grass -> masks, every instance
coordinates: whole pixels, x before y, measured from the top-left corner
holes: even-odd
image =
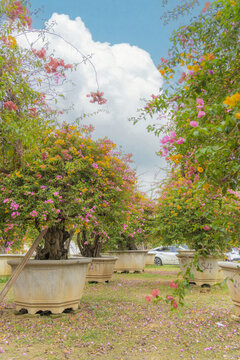
[[[169,282],[175,279],[179,269],[174,266],[166,266],[160,267],[148,266],[143,274],[114,274],[112,281],[108,284],[86,284],[79,312],[46,317],[37,315],[14,315],[14,307],[12,290],[9,294],[0,312],[0,359],[13,360],[17,359],[58,360],[66,359],[87,360],[99,359],[110,360],[179,360],[240,359],[240,323],[234,322],[229,315],[234,312],[227,288],[213,288],[208,292],[204,292],[200,287],[192,286],[186,297],[185,307],[181,309],[181,313],[171,313],[170,308],[164,303],[153,304],[146,303],[145,296],[151,293],[151,289],[158,288],[164,296],[169,292]],[[4,285],[3,280],[0,284],[0,290]]]

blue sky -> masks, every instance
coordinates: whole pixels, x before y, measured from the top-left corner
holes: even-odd
[[[112,44],[123,43],[128,43],[139,47],[149,52],[156,66],[159,64],[159,58],[167,55],[170,44],[169,39],[173,30],[184,24],[188,21],[189,16],[180,19],[172,22],[166,26],[160,18],[167,9],[172,9],[183,2],[182,0],[168,0],[168,7],[162,7],[162,0],[71,0],[31,0],[32,10],[36,9],[40,9],[38,16],[33,17],[35,27],[42,27],[44,20],[49,19],[53,12],[68,14],[72,20],[80,16],[86,26],[91,31],[94,41],[107,42]],[[198,14],[204,5],[204,0],[199,0],[201,5],[196,7],[193,14]]]

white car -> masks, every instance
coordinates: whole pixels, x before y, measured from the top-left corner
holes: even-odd
[[[239,249],[235,248],[234,247],[231,251],[224,254],[226,258],[227,261],[236,261],[240,260],[240,254]]]
[[[181,246],[176,246],[172,245],[174,246],[162,246],[152,249],[147,253],[151,254],[155,254],[154,264],[159,266],[164,265],[170,264],[174,265],[178,265],[179,263],[178,259],[176,255],[178,254],[178,250],[185,250],[188,248]]]

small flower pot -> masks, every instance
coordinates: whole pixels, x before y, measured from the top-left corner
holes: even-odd
[[[126,272],[132,273],[137,272],[142,272],[144,271],[145,263],[145,255],[147,252],[147,250],[115,250],[117,251],[112,251],[108,252],[108,255],[114,256],[118,258],[115,264],[114,271],[119,273]]]
[[[26,255],[20,254],[0,254],[0,276],[2,277],[6,276],[10,276],[12,272],[11,267],[12,266],[8,265],[8,260],[20,259],[24,257]]]
[[[88,266],[87,274],[86,277],[86,281],[93,282],[107,282],[111,280],[114,271],[114,267],[117,260],[117,257],[106,257],[102,256],[104,257],[92,258],[91,257],[91,262]]]
[[[150,254],[146,253],[145,256],[145,265],[154,265],[154,262],[155,254]]]

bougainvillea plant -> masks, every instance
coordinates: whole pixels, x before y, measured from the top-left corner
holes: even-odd
[[[38,248],[37,259],[62,259],[67,258],[67,252],[65,248],[65,243],[69,237],[71,231],[79,233],[83,255],[88,256],[99,256],[103,243],[114,240],[114,235],[124,232],[124,226],[128,220],[128,213],[132,206],[132,196],[136,191],[136,181],[135,172],[130,168],[125,156],[114,150],[115,146],[112,142],[106,139],[95,141],[90,138],[89,128],[78,129],[72,126],[65,125],[60,129],[46,131],[44,143],[36,149],[32,150],[31,162],[24,165],[20,170],[13,172],[7,176],[0,178],[1,230],[3,234],[8,234],[9,241],[14,241],[25,234],[28,229],[35,228],[39,231],[47,229],[44,245]],[[136,230],[141,228],[142,218],[136,225]]]
[[[107,250],[111,249],[112,250],[117,248],[119,250],[136,250],[140,248],[145,247],[154,242],[154,238],[152,234],[151,227],[154,216],[155,210],[155,201],[148,198],[145,194],[138,191],[136,186],[131,195],[130,199],[129,206],[126,213],[126,217],[121,231],[115,234],[116,242],[107,244],[106,248]]]
[[[230,245],[234,246],[239,240],[239,221],[240,199],[236,192],[228,193],[223,196],[221,190],[217,191],[215,187],[208,185],[202,185],[191,180],[191,176],[187,177],[182,177],[180,173],[175,172],[167,182],[162,185],[159,191],[159,195],[153,229],[158,235],[162,237],[162,243],[166,245],[175,243],[182,244],[187,244],[190,249],[194,249],[201,255],[221,255]]]
[[[11,173],[19,170],[29,162],[31,158],[31,149],[37,145],[41,145],[46,127],[53,128],[58,122],[58,114],[64,112],[55,105],[59,96],[63,96],[57,90],[62,81],[66,81],[66,72],[73,68],[73,64],[65,64],[63,59],[56,58],[51,54],[48,53],[48,45],[45,40],[45,36],[48,30],[38,31],[32,28],[32,22],[31,15],[26,6],[24,1],[8,0],[0,0],[0,16],[1,20],[0,31],[0,80],[1,80],[0,91],[0,176],[9,176]],[[91,93],[92,98],[91,102],[97,102],[103,105],[106,101],[103,97],[103,93],[98,90]],[[27,39],[28,34],[33,32],[38,33],[37,41],[27,41],[27,45],[24,48],[23,43],[18,41],[21,38]],[[6,234],[0,240],[0,245],[7,249],[11,243]],[[38,42],[42,43],[39,49]],[[76,49],[80,55],[82,53]]]

